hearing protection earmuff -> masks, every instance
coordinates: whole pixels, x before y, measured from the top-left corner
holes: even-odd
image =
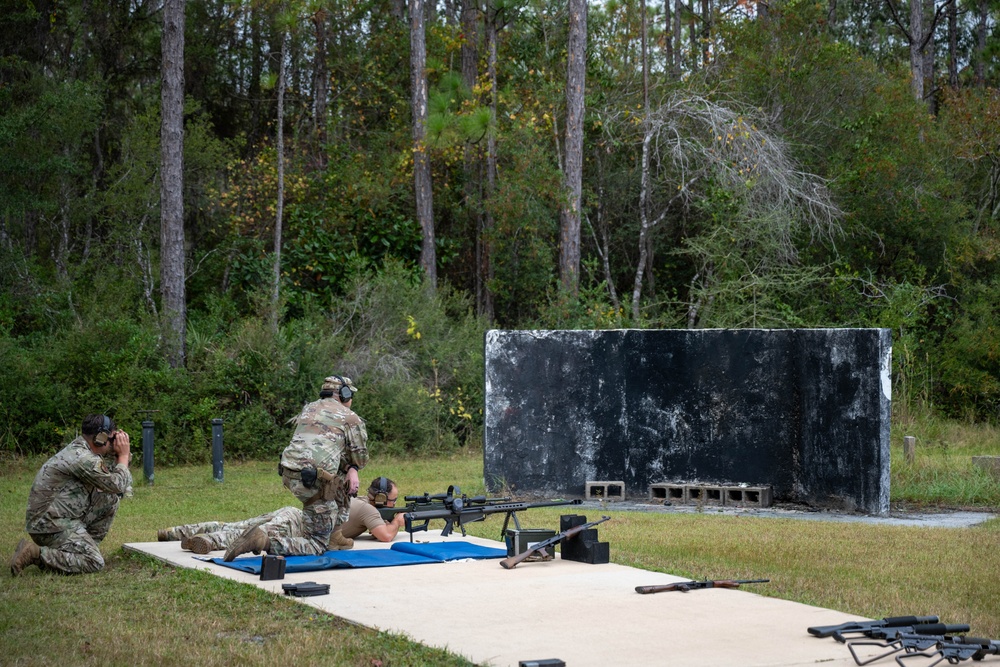
[[[341,384],[338,390],[338,396],[341,402],[345,403],[352,398],[354,393],[342,377],[338,375],[333,376],[340,380]]]
[[[388,501],[388,496],[390,489],[388,478],[383,476],[378,479],[378,489],[375,495],[374,494],[373,504],[377,507],[386,505]]]
[[[111,420],[107,415],[103,415],[102,424],[94,438],[95,443],[99,446],[104,446],[108,442],[111,431]]]

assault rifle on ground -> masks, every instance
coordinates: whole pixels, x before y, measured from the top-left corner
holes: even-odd
[[[1000,655],[1000,641],[973,637],[949,637],[943,641],[939,641],[933,650],[922,652],[914,652],[896,657],[896,662],[902,667],[910,667],[910,663],[906,663],[902,661],[920,657],[930,660],[939,655],[938,660],[928,663],[916,663],[923,667],[933,667],[944,661],[953,665],[965,660],[971,659],[975,661],[980,661],[988,655]]]
[[[463,495],[458,487],[453,485],[448,487],[448,493],[413,495],[404,496],[405,505],[394,507],[381,507],[377,508],[383,520],[388,522],[392,520],[397,514],[428,510],[438,510],[445,509],[448,503],[452,501],[456,495],[461,495],[466,505],[505,502],[509,502],[512,498],[506,497],[488,498],[484,496],[467,497]]]
[[[642,594],[648,594],[662,592],[680,591],[685,593],[695,589],[716,588],[739,588],[739,585],[753,583],[766,583],[770,581],[769,579],[760,579],[756,580],[714,580],[692,581],[677,582],[663,585],[657,585],[639,586],[635,587],[636,592]]]
[[[852,621],[837,625],[825,626],[816,626],[807,628],[808,632],[817,637],[828,637],[838,634],[842,635],[846,633],[860,633],[879,628],[903,627],[923,624],[936,623],[940,620],[938,616],[905,616],[901,617],[888,617],[880,620],[866,621]]]
[[[561,541],[572,537],[587,529],[591,528],[610,519],[610,516],[603,516],[601,519],[570,528],[552,537],[531,545],[525,551],[500,561],[501,566],[506,569],[512,569],[519,563],[525,560],[534,554],[538,553],[545,554],[545,549]]]
[[[428,530],[429,521],[440,519],[446,521],[441,536],[449,536],[457,524],[464,537],[466,533],[464,525],[485,520],[486,515],[502,513],[506,515],[500,535],[502,540],[507,529],[510,519],[514,519],[515,526],[520,530],[520,525],[516,512],[534,508],[581,504],[580,499],[560,500],[534,503],[520,502],[510,502],[506,499],[491,499],[480,496],[470,498],[460,494],[458,487],[450,486],[447,492],[441,500],[442,508],[418,509],[405,513],[405,530],[409,533],[412,542],[414,532]]]
[[[876,628],[864,633],[871,641],[854,639],[848,642],[848,647],[857,665],[866,665],[899,652],[912,653],[925,651],[942,642],[947,643],[957,639],[952,633],[961,633],[969,631],[970,626],[966,624],[946,624],[936,623],[894,628]],[[859,657],[855,647],[870,646],[890,649],[878,655],[864,660]],[[842,642],[846,640],[838,634],[833,634],[834,638]]]

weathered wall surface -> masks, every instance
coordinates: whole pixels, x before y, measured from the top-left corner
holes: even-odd
[[[647,497],[649,483],[676,482],[772,484],[775,499],[849,508],[879,514],[888,512],[891,336],[885,329],[753,330],[488,331],[484,340],[486,361],[484,471],[491,492],[506,484],[517,493],[583,496],[587,480],[623,480],[629,497]]]

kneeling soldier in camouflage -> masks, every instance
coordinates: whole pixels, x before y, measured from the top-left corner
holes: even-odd
[[[126,432],[116,429],[114,421],[104,415],[92,414],[83,419],[82,434],[46,462],[37,474],[30,492],[26,517],[26,529],[31,539],[21,539],[10,563],[11,574],[17,577],[25,567],[33,565],[67,574],[96,572],[103,568],[104,560],[98,546],[110,530],[121,496],[131,492],[132,478],[128,465],[131,457],[129,436]],[[103,457],[111,455],[116,459],[112,466]]]
[[[362,419],[351,410],[354,394],[358,391],[349,378],[336,375],[326,378],[321,388],[319,400],[307,404],[296,420],[296,428],[290,443],[283,452],[279,467],[284,486],[303,504],[303,535],[292,537],[269,534],[265,527],[251,527],[230,546],[223,559],[229,561],[242,554],[266,552],[279,555],[322,555],[329,547],[348,548],[353,545],[337,530],[349,517],[350,497],[357,493],[359,485],[358,471],[365,466],[368,460],[366,427]]]

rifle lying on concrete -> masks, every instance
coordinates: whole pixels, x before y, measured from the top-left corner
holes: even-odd
[[[939,621],[939,616],[904,616],[902,617],[888,617],[880,620],[866,621],[852,621],[837,625],[825,626],[816,626],[807,628],[808,632],[817,637],[829,637],[835,634],[854,633],[863,633],[872,629],[910,626],[922,624],[935,623]]]
[[[411,542],[414,533],[428,529],[429,521],[440,519],[446,521],[441,536],[449,536],[457,524],[464,537],[466,524],[485,520],[486,515],[501,513],[506,515],[500,535],[503,540],[510,518],[514,519],[515,526],[520,530],[520,525],[516,513],[527,509],[556,506],[581,504],[581,500],[559,500],[535,503],[517,502],[509,502],[505,499],[496,500],[480,497],[470,498],[460,494],[458,487],[450,486],[447,492],[441,500],[442,505],[441,509],[415,510],[404,514],[406,531],[410,533]]]
[[[661,585],[657,585],[639,586],[635,587],[636,592],[642,594],[648,594],[662,592],[679,591],[685,593],[695,589],[716,588],[738,588],[741,584],[758,583],[766,583],[770,581],[769,579],[760,579],[756,580],[715,580],[693,581],[678,582]]]
[[[948,643],[962,638],[954,636],[950,633],[960,633],[969,631],[970,626],[966,624],[923,624],[893,628],[876,628],[862,633],[872,641],[855,639],[846,643],[857,665],[866,665],[899,652],[912,653],[925,651],[943,642]],[[859,657],[855,647],[870,646],[890,649],[878,655],[864,660]],[[840,633],[834,633],[834,638],[841,642],[846,641]]]
[[[578,534],[584,530],[591,528],[610,519],[610,516],[603,516],[601,519],[570,528],[552,537],[531,545],[525,551],[500,561],[501,566],[506,569],[513,569],[517,564],[538,553],[544,554],[546,548],[566,539],[571,538]]]
[[[983,660],[987,655],[1000,655],[1000,641],[973,637],[950,637],[938,642],[933,650],[921,652],[913,652],[896,657],[896,662],[902,667],[909,667],[909,664],[902,661],[920,657],[926,659],[932,659],[936,656],[941,656],[932,662],[917,663],[924,667],[933,667],[942,662],[953,664],[970,659],[977,661]]]
[[[461,493],[459,487],[453,485],[448,487],[448,493],[414,495],[404,496],[405,505],[393,507],[381,507],[377,508],[383,520],[388,522],[392,520],[397,514],[428,510],[444,510],[457,494],[461,494],[463,501],[466,505],[506,502],[512,501],[510,497],[500,497],[490,498],[483,496],[467,497]]]

